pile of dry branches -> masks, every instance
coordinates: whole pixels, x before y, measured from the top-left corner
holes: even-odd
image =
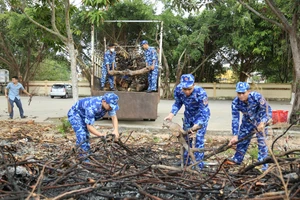
[[[148,142],[136,144],[131,138],[132,133],[123,134],[118,142],[113,142],[113,138],[95,138],[91,140],[93,148],[88,156],[78,157],[80,153],[78,149],[73,148],[74,141],[64,139],[52,141],[40,138],[35,135],[30,135],[25,129],[5,137],[0,145],[0,198],[5,199],[64,199],[68,198],[79,199],[202,199],[242,199],[246,198],[269,199],[300,199],[299,158],[300,148],[280,153],[276,155],[273,154],[264,161],[270,163],[269,170],[261,172],[255,168],[263,163],[255,163],[242,167],[226,168],[223,162],[224,158],[219,157],[217,153],[218,149],[209,149],[211,157],[219,163],[215,168],[211,167],[198,171],[190,167],[175,167],[174,163],[177,159],[178,151],[171,151],[174,142],[162,143]],[[25,156],[21,156],[22,152],[32,148],[35,153]]]
[[[111,71],[111,75],[115,76],[115,80],[116,86],[119,91],[143,91],[147,89],[148,85],[148,74],[149,70],[150,69],[146,68],[146,65],[143,54],[138,48],[125,48],[119,47],[117,53],[116,58],[117,68],[113,71]]]

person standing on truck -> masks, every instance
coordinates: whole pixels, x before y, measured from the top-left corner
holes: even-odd
[[[106,81],[106,77],[108,77],[108,79],[110,86],[110,90],[113,91],[115,90],[114,83],[114,77],[115,76],[111,75],[111,71],[113,71],[116,69],[115,56],[116,58],[115,45],[110,43],[109,48],[105,53],[102,68],[102,76],[100,80],[100,90],[104,90],[105,83]]]
[[[175,88],[174,95],[175,102],[172,107],[170,114],[164,120],[171,120],[178,112],[184,104],[185,108],[183,123],[183,128],[185,131],[190,130],[194,130],[200,127],[196,134],[194,144],[195,144],[194,148],[204,148],[204,138],[210,116],[210,110],[208,106],[208,99],[206,91],[201,87],[195,86],[194,81],[194,76],[190,74],[183,74],[181,77],[181,81],[179,85]],[[194,154],[197,162],[201,162],[199,164],[200,169],[202,169],[204,165],[202,161],[204,156],[204,152],[195,152]],[[184,164],[191,164],[190,157],[187,161],[188,154],[187,150],[184,153]],[[186,140],[189,140],[189,145],[192,147],[193,140],[186,138]]]
[[[148,74],[148,88],[146,92],[149,93],[153,92],[157,92],[157,88],[158,70],[158,58],[156,50],[154,47],[150,47],[147,40],[143,40],[140,44],[144,50],[144,58],[146,63],[146,67],[149,67],[150,69],[149,73]]]
[[[102,96],[94,97],[90,97],[84,98],[76,102],[71,108],[68,113],[68,119],[73,129],[76,134],[76,145],[80,147],[83,151],[88,153],[90,149],[90,142],[89,144],[90,133],[97,136],[105,136],[105,134],[99,133],[93,125],[96,120],[102,118],[107,112],[112,119],[112,124],[114,129],[113,133],[115,136],[115,140],[118,140],[119,136],[118,125],[118,119],[116,113],[117,110],[119,110],[118,102],[119,98],[116,94],[112,93],[106,93]]]
[[[25,90],[22,84],[18,82],[18,78],[17,76],[13,76],[12,78],[12,82],[8,83],[8,84],[5,89],[5,94],[6,98],[8,98],[11,108],[9,114],[9,118],[12,119],[13,119],[14,112],[13,111],[14,103],[16,104],[19,110],[20,116],[21,118],[25,118],[28,116],[24,116],[24,112],[19,94],[20,89],[21,90],[29,96],[33,96]]]
[[[233,137],[230,141],[229,145],[233,145],[237,143],[236,152],[234,156],[226,161],[225,164],[230,165],[241,164],[244,158],[246,152],[249,146],[252,137],[250,137],[238,143],[237,141],[250,135],[251,133],[256,132],[256,135],[258,143],[258,161],[263,161],[268,155],[268,148],[266,144],[267,129],[266,126],[270,119],[272,119],[272,110],[270,106],[261,94],[257,92],[253,91],[251,93],[249,84],[246,82],[238,82],[236,86],[237,97],[232,101],[232,129]],[[263,164],[262,170],[266,170],[269,166],[267,164]],[[243,115],[241,125],[240,124],[240,111]]]

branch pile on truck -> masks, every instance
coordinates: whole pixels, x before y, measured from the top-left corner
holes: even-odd
[[[117,66],[115,70],[110,72],[110,76],[111,75],[115,76],[115,86],[118,91],[133,91],[140,92],[146,90],[148,86],[148,79],[147,74],[150,70],[146,65],[144,59],[143,54],[138,48],[132,49],[128,49],[120,48],[116,54],[116,66]],[[104,87],[109,88],[108,80]]]

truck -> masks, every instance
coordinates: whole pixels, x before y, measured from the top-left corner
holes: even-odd
[[[123,120],[146,120],[155,121],[157,118],[157,114],[158,104],[160,100],[160,91],[159,87],[160,83],[160,72],[158,79],[158,84],[157,92],[149,93],[144,92],[146,91],[129,91],[129,89],[121,91],[112,91],[119,96],[119,105],[120,109],[118,112],[118,119]],[[92,33],[92,64],[91,89],[91,96],[100,96],[104,95],[107,91],[100,91],[100,85],[101,71],[103,59],[101,56],[97,57],[94,53],[93,30]],[[163,25],[163,21],[155,20],[107,20],[103,22],[118,23],[124,23],[122,22],[131,23],[141,23],[139,22],[148,23],[160,23],[160,37],[159,46],[158,50],[162,49]],[[119,49],[127,49],[132,48],[141,53],[141,49],[139,49],[139,46],[120,46]],[[158,54],[159,65],[159,69],[161,69],[162,64],[161,60],[162,56],[162,51],[159,51]],[[104,37],[104,44],[106,44],[106,41]],[[118,69],[118,61],[116,61]],[[104,53],[106,49],[104,46]]]
[[[9,71],[5,69],[0,69],[0,93],[3,94],[4,94],[4,91],[6,86],[9,81]]]
[[[9,71],[5,69],[0,69],[0,82],[1,84],[5,84],[9,82]]]

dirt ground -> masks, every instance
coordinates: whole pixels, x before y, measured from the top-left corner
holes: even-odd
[[[120,141],[114,142],[112,138],[90,138],[91,150],[88,155],[75,147],[75,135],[67,120],[62,119],[59,123],[36,123],[32,120],[18,121],[5,120],[0,122],[0,199],[89,199],[93,200],[106,199],[187,199],[245,199],[258,196],[264,199],[264,194],[275,196],[289,194],[282,191],[283,187],[276,169],[282,168],[285,180],[293,196],[300,197],[297,193],[298,189],[293,186],[299,180],[299,154],[299,137],[295,137],[295,133],[288,133],[278,140],[274,147],[274,155],[281,155],[280,165],[270,164],[269,169],[265,172],[260,171],[261,164],[255,165],[257,158],[257,145],[254,137],[242,164],[226,168],[224,161],[235,153],[235,149],[229,149],[217,154],[212,152],[227,143],[231,137],[208,133],[205,138],[205,156],[212,155],[206,162],[205,168],[200,169],[194,165],[179,167],[174,164],[180,162],[180,145],[175,137],[166,129],[149,130],[145,129],[122,129]],[[273,141],[282,133],[283,129],[270,130],[268,145],[272,145]],[[110,127],[96,126],[99,131],[105,132],[109,135],[112,131]],[[298,149],[292,156],[282,156],[282,152],[294,152],[290,149]],[[240,175],[245,170],[250,173]]]
[[[74,132],[66,121],[63,121],[59,123],[36,123],[32,120],[19,122],[6,120],[7,121],[0,121],[0,138],[1,136],[0,146],[6,146],[15,150],[15,155],[17,159],[24,159],[30,157],[34,157],[38,159],[42,159],[48,156],[53,156],[58,153],[56,149],[50,147],[61,146],[66,151],[71,150],[75,145],[76,138]],[[172,136],[170,132],[166,129],[152,131],[146,130],[139,130],[123,129],[121,132],[121,140],[133,145],[153,145],[154,144],[162,149],[166,149],[176,155],[173,160],[180,159],[179,152],[180,146],[176,138]],[[278,153],[292,149],[300,148],[300,138],[296,133],[291,134],[287,133],[284,136],[277,140],[274,146],[274,152]],[[205,136],[205,148],[212,150],[217,148],[230,140],[232,136],[224,135],[214,135],[210,133]],[[252,162],[256,161],[257,155],[257,144],[255,136],[251,142],[251,144],[245,157],[245,162]],[[284,132],[285,128],[269,130],[268,145],[271,146],[274,140]],[[230,149],[218,155],[218,159],[231,157],[235,153],[234,149]],[[96,126],[97,129],[108,134],[112,131],[109,127]],[[91,145],[97,144],[98,140],[91,139]],[[215,159],[213,156],[211,160]]]

